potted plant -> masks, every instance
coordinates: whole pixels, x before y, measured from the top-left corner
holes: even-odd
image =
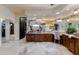
[[[67,33],[70,34],[74,34],[72,33],[76,32],[76,28],[75,27],[70,24],[72,23],[69,23],[69,26],[67,28]]]

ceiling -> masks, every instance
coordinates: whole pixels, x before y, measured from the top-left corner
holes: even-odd
[[[26,15],[25,11],[26,11],[28,15],[29,13],[34,11],[35,13],[37,11],[39,15],[40,12],[42,16],[46,15],[51,16],[58,18],[69,17],[67,16],[72,15],[74,10],[79,8],[79,5],[77,4],[52,4],[54,5],[48,4],[5,4],[4,6],[8,7],[9,9],[15,13],[25,13]]]

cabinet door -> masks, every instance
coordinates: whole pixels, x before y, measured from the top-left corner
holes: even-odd
[[[30,42],[34,41],[35,38],[34,34],[26,34],[26,41]]]
[[[68,36],[64,35],[62,37],[63,41],[63,45],[68,48],[69,48],[69,40]]]
[[[44,41],[46,41],[46,42],[51,40],[50,37],[50,35],[49,34],[45,34],[44,37]]]
[[[41,35],[39,34],[35,34],[35,36],[34,41],[37,42],[41,42]]]
[[[75,41],[75,54],[79,55],[79,39],[78,37]]]
[[[74,38],[71,38],[70,41],[70,45],[69,50],[74,53],[75,53],[75,43]]]
[[[53,40],[52,36],[53,38],[52,34],[44,34],[44,41],[47,42],[52,42]]]

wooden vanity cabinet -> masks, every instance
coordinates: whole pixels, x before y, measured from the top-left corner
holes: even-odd
[[[72,36],[69,40],[69,50],[73,53],[75,54],[75,43],[76,43],[74,38]]]
[[[26,36],[26,41],[29,42],[53,42],[54,38],[54,35],[52,34],[33,34],[29,33],[31,34],[27,33]]]
[[[79,38],[75,37],[71,37],[74,39],[74,54],[79,55]]]
[[[62,44],[69,50],[73,53],[75,53],[75,41],[73,37],[71,38],[67,35],[62,35],[62,39],[61,37],[62,41]]]
[[[67,35],[63,35],[61,36],[62,44],[66,47],[74,54],[78,55],[79,53],[79,38],[74,37],[70,37]]]
[[[66,35],[62,35],[61,38],[62,43],[60,44],[62,44],[66,47],[69,48],[69,37]]]

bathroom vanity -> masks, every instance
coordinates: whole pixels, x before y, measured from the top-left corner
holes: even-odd
[[[51,33],[26,33],[26,41],[29,42],[53,42],[54,39],[54,35]]]
[[[79,53],[79,37],[78,37],[75,35],[74,35],[65,34],[61,35],[62,44],[66,47],[73,53],[78,55]]]

